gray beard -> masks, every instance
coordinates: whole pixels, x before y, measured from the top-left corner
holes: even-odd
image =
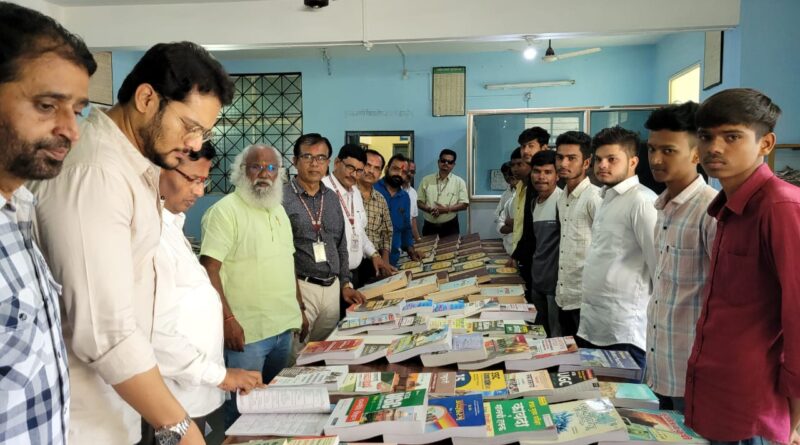
[[[257,208],[272,209],[282,204],[283,188],[279,178],[265,189],[261,190],[256,189],[254,184],[243,174],[234,184],[241,197],[250,205]]]

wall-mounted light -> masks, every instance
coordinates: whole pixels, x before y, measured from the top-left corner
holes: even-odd
[[[527,42],[527,46],[523,52],[523,57],[527,60],[532,60],[536,58],[537,52],[536,48],[533,45],[533,43],[530,37],[525,37],[525,41]]]
[[[559,80],[557,81],[527,82],[517,83],[485,84],[485,89],[490,90],[517,89],[524,89],[544,87],[567,86],[574,85],[576,80]]]

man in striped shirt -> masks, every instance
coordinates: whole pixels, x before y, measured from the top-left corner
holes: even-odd
[[[644,126],[649,130],[648,149],[650,165],[655,180],[667,186],[655,202],[658,214],[655,232],[656,268],[654,275],[654,292],[648,306],[647,345],[647,383],[660,398],[662,408],[683,411],[683,400],[686,369],[694,338],[696,325],[702,305],[702,291],[709,269],[711,252],[716,231],[716,221],[706,211],[717,192],[707,184],[697,169],[699,158],[694,116],[698,106],[694,101],[678,105],[672,105],[653,111]]]

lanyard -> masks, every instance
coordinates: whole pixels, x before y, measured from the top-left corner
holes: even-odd
[[[320,189],[319,193],[321,193],[321,201],[319,209],[316,220],[313,216],[311,211],[303,198],[301,194],[295,185],[294,181],[290,181],[291,184],[294,191],[303,205],[311,221],[314,230],[319,238],[319,233],[322,226],[322,219],[324,204],[324,195]]]
[[[442,193],[446,188],[448,184],[449,180],[449,175],[443,180],[439,180],[438,174],[436,178],[437,197],[435,202],[438,204],[441,204],[440,199]],[[442,185],[440,186],[439,184],[441,181]]]
[[[339,199],[346,216],[350,224],[352,229],[354,230],[355,217],[354,206],[354,200],[352,196],[350,196],[350,208],[348,212],[346,203],[341,194],[333,176],[330,176],[330,181]]]

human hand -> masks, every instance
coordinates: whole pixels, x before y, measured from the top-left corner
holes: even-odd
[[[302,344],[303,343],[308,335],[309,331],[309,322],[305,313],[305,311],[301,311],[302,321],[301,329],[298,335],[299,336],[299,340]]]
[[[347,303],[352,304],[360,304],[365,302],[366,298],[361,293],[350,287],[344,287],[342,290],[342,297]]]
[[[505,263],[505,267],[512,267],[516,268],[517,266],[516,261],[512,258],[511,258]]]
[[[257,371],[253,371],[236,368],[230,368],[226,370],[226,375],[222,383],[217,386],[224,391],[229,392],[239,391],[243,394],[247,394],[251,390],[257,387],[264,387],[261,372]]]
[[[387,263],[380,257],[380,256],[376,255],[372,257],[372,261],[375,271],[375,275],[384,277],[392,275],[393,271],[393,267]]]
[[[245,338],[243,329],[236,318],[231,318],[224,322],[224,340],[225,348],[235,351],[244,352]]]

